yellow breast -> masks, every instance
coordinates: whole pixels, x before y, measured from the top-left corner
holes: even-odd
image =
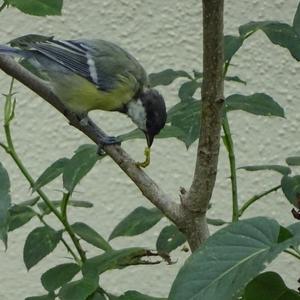
[[[64,75],[64,74],[60,76],[60,80],[51,81],[54,91],[68,109],[78,113],[85,113],[91,110],[99,109],[109,111],[117,110],[130,101],[137,91],[138,87],[136,80],[122,76],[113,90],[107,91],[102,91],[98,89],[96,85],[84,78],[75,74],[70,74]]]

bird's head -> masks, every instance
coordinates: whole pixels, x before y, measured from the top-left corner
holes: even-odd
[[[166,108],[165,103],[163,97],[159,93],[159,92],[153,89],[146,89],[140,93],[139,98],[135,101],[134,99],[128,106],[127,113],[132,120],[144,133],[146,137],[148,146],[150,148],[153,142],[154,138],[160,131],[165,125],[167,117]]]

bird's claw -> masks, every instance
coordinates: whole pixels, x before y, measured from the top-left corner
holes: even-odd
[[[102,155],[106,152],[103,149],[104,146],[115,145],[121,145],[121,141],[116,138],[117,137],[111,136],[104,136],[106,137],[101,137],[101,138],[98,143],[98,148],[97,153],[100,155]]]

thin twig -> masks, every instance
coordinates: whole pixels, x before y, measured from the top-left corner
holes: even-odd
[[[81,260],[80,259],[71,248],[63,237],[60,238],[60,239],[62,243],[63,243],[67,250],[73,257],[74,259],[77,263],[81,264]],[[41,222],[42,223],[46,226],[50,228],[52,228],[44,219],[42,215],[37,213],[36,214],[37,216]]]
[[[284,250],[284,252],[289,254],[293,256],[299,260],[300,260],[300,255],[297,253],[293,251],[286,249],[288,250]]]
[[[255,195],[245,202],[239,210],[238,215],[241,216],[242,216],[246,209],[258,200],[271,193],[275,191],[276,191],[281,188],[281,184],[259,194]]]
[[[234,144],[232,138],[232,136],[228,119],[226,111],[226,107],[224,113],[222,126],[224,134],[224,138],[226,143],[226,145],[230,167],[230,178],[231,182],[232,198],[232,222],[234,222],[238,221],[239,217],[239,213],[238,192],[237,181],[236,162],[234,148]],[[224,69],[224,78],[226,77],[230,64],[230,60],[229,60],[225,62]]]
[[[5,135],[7,142],[7,152],[11,157],[14,161],[17,166],[29,183],[31,188],[33,187],[35,182],[31,175],[30,175],[28,171],[23,164],[16,151],[14,145],[11,134],[10,124],[12,120],[11,117],[5,116],[6,120],[4,126]],[[64,226],[66,230],[73,242],[83,262],[86,260],[85,253],[82,248],[71,227],[52,203],[45,193],[39,188],[35,190],[48,207],[60,221]],[[12,79],[10,87],[8,96],[11,96],[12,92],[13,84],[13,79]],[[13,115],[13,111],[10,113]]]
[[[237,183],[236,164],[235,159],[234,146],[228,120],[226,113],[225,113],[223,117],[223,124],[222,124],[226,146],[228,152],[228,156],[230,165],[230,173],[232,196],[232,222],[234,222],[238,221],[239,215],[238,193]]]

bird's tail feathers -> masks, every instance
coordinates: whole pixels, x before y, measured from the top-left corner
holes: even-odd
[[[13,48],[5,45],[1,45],[0,43],[0,55],[2,54],[6,55],[15,56],[23,57],[27,57],[31,54],[30,53],[29,51]]]

